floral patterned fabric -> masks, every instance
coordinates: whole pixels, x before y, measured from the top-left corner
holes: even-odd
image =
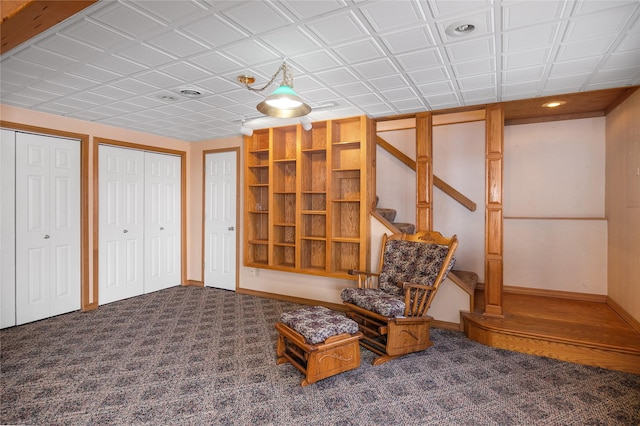
[[[450,247],[434,244],[419,243],[403,240],[387,240],[383,255],[383,263],[378,280],[378,289],[354,288],[344,289],[341,293],[341,297],[344,302],[351,303],[368,310],[390,318],[404,315],[405,310],[404,291],[397,283],[409,282],[416,284],[433,285],[448,253]],[[446,271],[447,275],[455,263],[453,258]]]
[[[292,311],[282,313],[279,320],[302,335],[309,344],[317,344],[323,342],[329,337],[344,333],[353,334],[358,332],[358,324],[354,321],[325,307],[319,306],[307,307]]]
[[[361,288],[347,288],[342,290],[341,297],[344,302],[350,303],[368,310],[390,318],[400,316],[404,314],[405,306],[402,296],[391,295],[379,289]]]
[[[447,246],[428,244],[402,240],[388,240],[385,245],[382,268],[380,272],[378,283],[380,289],[390,294],[402,297],[405,292],[396,284],[404,282],[410,282],[415,284],[432,285],[435,281],[449,250]],[[446,270],[447,274],[455,262],[454,258]]]

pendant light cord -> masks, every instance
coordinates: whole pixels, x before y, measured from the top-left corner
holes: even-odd
[[[270,81],[266,83],[263,87],[259,88],[254,88],[248,85],[245,81],[245,85],[248,90],[255,92],[262,92],[273,83],[282,70],[283,76],[283,84],[289,86],[287,87],[293,88],[293,73],[288,69],[286,57],[284,61],[272,77]]]

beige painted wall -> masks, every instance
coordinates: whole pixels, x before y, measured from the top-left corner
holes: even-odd
[[[433,173],[477,204],[475,212],[469,210],[437,188],[433,188],[433,228],[446,236],[457,235],[459,243],[456,253],[456,262],[455,269],[476,272],[480,283],[484,283],[485,244],[485,121],[472,122],[433,127]]]
[[[640,119],[640,90],[620,105],[606,117],[606,171],[605,175],[606,185],[606,215],[608,219],[608,296],[637,321],[640,322]]]
[[[505,127],[504,187],[504,285],[531,288],[601,295],[607,295],[607,224],[604,214],[605,118],[583,119],[510,126]]]

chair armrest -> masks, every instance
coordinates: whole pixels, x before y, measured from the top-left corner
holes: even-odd
[[[363,271],[350,269],[346,272],[350,275],[356,275],[375,276],[380,276],[378,275],[380,274],[367,271]]]
[[[358,288],[377,288],[376,281],[378,280],[374,280],[373,277],[379,277],[379,273],[375,273],[366,271],[352,270],[348,270],[349,275],[358,275]]]

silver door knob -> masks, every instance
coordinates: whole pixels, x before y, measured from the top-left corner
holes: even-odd
[[[49,235],[45,235],[44,238],[44,239],[48,239],[51,237]]]
[[[228,230],[232,231],[236,229],[235,228],[234,226],[230,226],[229,228],[228,226]]]
[[[128,233],[128,231],[129,230],[125,229],[124,228],[123,233]]]
[[[165,228],[164,227],[160,227],[160,230],[164,230]]]

